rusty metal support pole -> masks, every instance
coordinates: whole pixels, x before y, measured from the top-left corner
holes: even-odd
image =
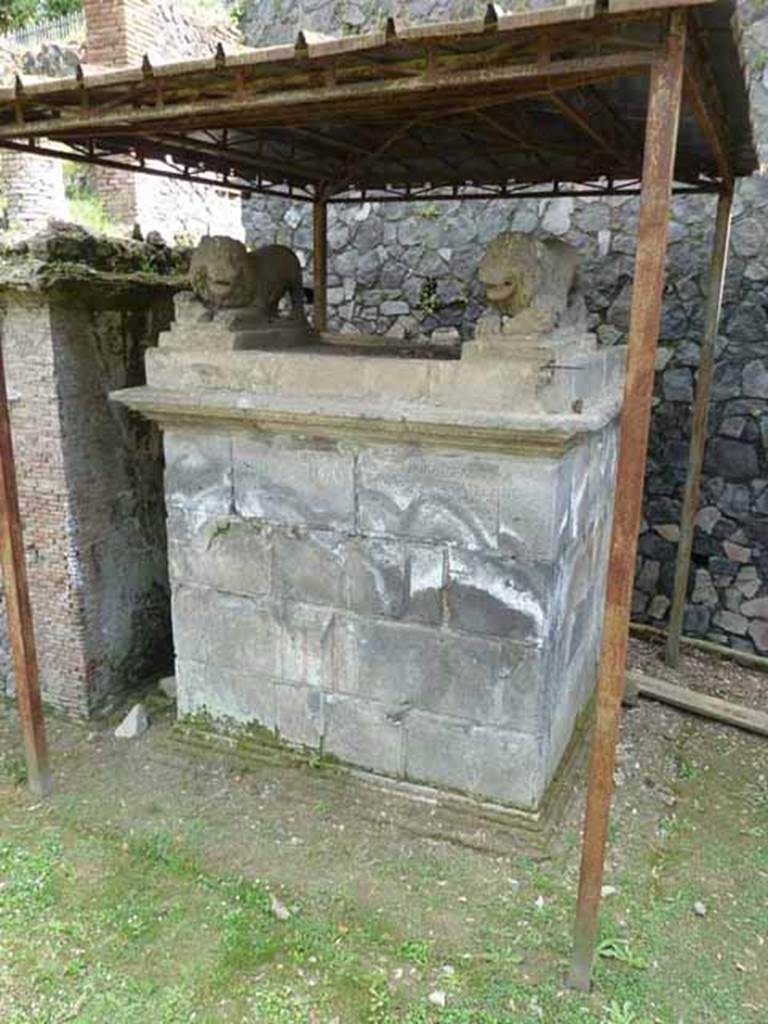
[[[22,535],[2,348],[0,343],[0,559],[2,566],[6,611],[13,658],[15,687],[24,743],[28,782],[31,791],[38,797],[47,797],[51,788],[45,729],[39,685],[37,660]]]
[[[714,355],[721,310],[728,254],[733,196],[731,184],[719,197],[708,283],[704,324],[692,420],[691,439],[676,561],[674,591],[665,654],[666,663],[674,668],[678,665],[696,516],[698,509],[701,478],[707,435],[707,422],[714,369]]]
[[[325,331],[327,327],[327,287],[328,265],[327,232],[327,203],[323,197],[315,199],[313,210],[313,229],[314,233],[313,252],[314,298],[314,324],[316,331],[321,332]]]
[[[592,747],[576,918],[574,954],[569,977],[570,986],[585,991],[589,989],[596,942],[620,712],[624,682],[632,590],[641,510],[656,353],[660,321],[672,187],[683,77],[685,42],[685,12],[678,10],[671,13],[665,55],[652,65],[645,136],[643,171],[627,361],[603,629],[603,637],[598,680],[596,720]]]

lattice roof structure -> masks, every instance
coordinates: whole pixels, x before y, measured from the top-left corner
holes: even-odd
[[[199,60],[91,73],[86,66],[69,79],[27,85],[19,78],[14,87],[0,91],[0,145],[63,154],[60,143],[70,147],[67,157],[254,192],[332,201],[503,195],[570,186],[601,192],[640,181],[649,68],[662,51],[670,0],[610,0],[607,7],[591,2],[506,15],[489,6],[484,18],[399,28],[391,19],[377,32],[309,44],[301,32],[295,43],[227,55],[220,46],[215,57]],[[739,37],[733,27],[734,0],[718,0],[692,8],[675,178],[680,186],[713,191],[721,180],[751,173],[757,166]]]

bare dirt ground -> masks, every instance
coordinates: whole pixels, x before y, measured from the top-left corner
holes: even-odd
[[[539,1021],[614,1024],[732,1024],[768,1021],[768,741],[645,700],[624,714],[606,878],[607,890],[595,993],[579,997],[565,990],[584,792],[574,794],[549,859],[533,860],[511,838],[509,852],[488,852],[440,840],[438,819],[428,839],[410,829],[414,807],[335,768],[245,762],[234,756],[193,750],[172,741],[173,706],[155,694],[150,731],[135,742],[113,737],[115,719],[84,724],[48,717],[56,794],[45,804],[34,804],[19,781],[20,747],[17,718],[10,704],[0,704],[0,963],[0,1003],[4,1024],[44,1021],[244,1021],[381,1024],[440,1021],[456,1024]],[[663,670],[655,643],[632,641],[632,663],[650,673],[755,707],[765,706],[768,677],[698,653],[686,652],[684,668],[675,674]],[[16,870],[41,863],[40,836],[56,838],[49,857],[56,896],[37,906],[38,889],[20,889],[18,918],[4,918],[3,897],[12,909]],[[116,959],[103,953],[145,902],[153,926],[120,946]],[[152,978],[166,961],[182,972],[172,1001],[165,1005]],[[103,989],[115,988],[117,975],[131,978],[130,999],[105,1004]],[[87,936],[66,938],[71,916],[83,922]],[[101,893],[99,906],[82,904],[87,889]],[[428,821],[437,811],[426,803],[416,811]],[[252,895],[233,897],[233,878]],[[275,918],[274,899],[290,916]],[[215,901],[201,905],[200,885]]]
[[[735,661],[717,657],[687,646],[681,664],[677,669],[670,668],[663,663],[661,643],[633,637],[630,643],[629,665],[650,675],[654,675],[674,684],[747,706],[763,710],[768,708],[768,673],[739,666]]]

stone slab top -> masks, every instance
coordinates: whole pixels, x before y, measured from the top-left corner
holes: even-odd
[[[579,332],[487,339],[465,345],[459,359],[454,351],[441,358],[433,351],[425,358],[386,349],[386,338],[378,350],[328,344],[232,349],[235,334],[225,324],[182,316],[146,355],[147,387],[116,392],[112,398],[164,424],[193,420],[252,426],[269,432],[310,433],[333,438],[356,437],[390,442],[443,444],[467,448],[564,450],[580,435],[600,429],[619,412],[623,350],[597,347],[594,336]]]

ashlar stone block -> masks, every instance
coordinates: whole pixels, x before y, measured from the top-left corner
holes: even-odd
[[[275,594],[287,600],[309,603],[338,608],[345,608],[347,604],[346,564],[347,546],[344,537],[330,531],[281,530],[275,532],[273,538],[273,578]]]
[[[357,640],[357,670],[354,692],[393,707],[422,708],[475,721],[494,721],[498,713],[501,651],[498,643],[478,637],[460,636],[447,632],[392,622],[359,620],[353,625]]]
[[[318,749],[323,735],[323,695],[317,688],[275,685],[276,728],[279,738],[291,744]]]
[[[555,559],[570,526],[571,475],[569,465],[556,460],[522,459],[506,460],[500,491],[499,514],[499,546],[502,551],[523,555],[526,559],[551,561]]]
[[[366,534],[404,537],[417,541],[460,543],[469,547],[494,546],[497,538],[499,467],[494,461],[469,454],[448,454],[436,452],[368,449],[361,453],[358,462],[358,505],[359,527]]]
[[[549,703],[553,698],[551,682],[547,677],[548,653],[545,647],[514,642],[502,642],[500,649],[499,679],[497,711],[493,723],[519,733],[523,732],[541,736],[549,709]]]
[[[259,521],[245,520],[232,516],[215,516],[205,517],[178,513],[168,518],[169,567],[172,583],[183,582],[213,587],[224,591],[251,596],[262,596],[269,593],[271,586],[271,529]]]
[[[206,663],[208,654],[208,638],[207,634],[209,597],[210,592],[207,588],[185,585],[173,586],[171,605],[175,656],[182,661]]]
[[[522,560],[458,548],[449,552],[446,597],[450,627],[473,633],[484,633],[521,641],[540,642],[546,634],[548,618],[548,605],[547,586],[554,574],[550,567],[533,565]]]
[[[282,678],[286,683],[316,687],[326,690],[353,693],[357,690],[358,670],[358,638],[354,619],[342,613],[312,605],[295,604],[288,602],[283,608],[282,661]]]
[[[285,524],[351,530],[354,524],[354,456],[332,445],[325,448],[302,447],[292,442],[281,444],[244,434],[234,436],[233,450],[235,507],[240,515]]]
[[[268,602],[208,589],[207,613],[204,631],[207,643],[207,662],[246,673],[266,674],[278,678],[281,667],[282,626],[275,606]]]
[[[164,437],[165,459],[166,464],[165,477],[166,502],[169,507],[192,510],[198,513],[225,514],[230,513],[232,502],[232,447],[230,438],[222,434],[180,429],[166,431]]]
[[[453,789],[524,808],[534,807],[542,795],[543,785],[539,764],[539,745],[534,737],[504,729],[476,725],[418,711],[408,716],[405,727],[405,775],[409,780]]]
[[[180,715],[208,714],[215,718],[227,719],[239,723],[255,723],[272,731],[276,725],[275,678],[250,671],[233,670],[220,665],[208,664],[177,658],[176,673],[178,688],[178,709]]]
[[[404,615],[406,619],[433,625],[438,625],[443,621],[446,576],[447,568],[447,549],[441,545],[428,545],[408,544],[406,554],[407,582]]]
[[[350,764],[394,776],[402,775],[402,744],[403,730],[402,719],[393,708],[372,700],[339,694],[325,695],[324,707],[325,723],[324,752]]]
[[[405,551],[402,542],[367,538],[354,538],[347,543],[344,569],[349,607],[359,614],[399,618],[403,615],[406,596],[406,576]]]

